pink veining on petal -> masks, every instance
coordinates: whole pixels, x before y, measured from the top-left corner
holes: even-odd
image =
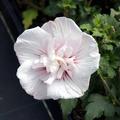
[[[63,45],[61,44],[56,46],[59,48],[53,48],[53,51],[56,51],[51,54],[54,56],[50,56],[46,54],[48,53],[44,52],[43,53],[40,57],[40,60],[38,60],[38,67],[41,66],[39,67],[41,68],[37,69],[40,73],[41,77],[44,77],[49,76],[48,79],[49,80],[51,76],[52,75],[54,74],[55,75],[54,79],[59,80],[63,80],[72,79],[72,75],[75,68],[76,70],[76,66],[78,63],[77,57],[74,55],[73,57],[73,50],[70,46],[69,48],[63,44]],[[67,52],[69,52],[69,55],[67,55]]]

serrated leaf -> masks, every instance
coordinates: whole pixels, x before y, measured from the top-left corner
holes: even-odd
[[[30,9],[32,8],[26,10],[22,13],[23,19],[24,28],[26,29],[30,27],[30,25],[32,25],[33,20],[36,19],[37,15],[38,17],[38,11],[35,9]]]
[[[100,29],[94,28],[95,29],[91,32],[93,32],[93,36],[98,37],[102,37],[103,35],[103,33],[98,30]]]
[[[89,104],[87,105],[85,109],[86,109],[85,120],[92,120],[96,118],[100,118],[103,114],[104,115],[108,117],[110,117],[114,115],[115,111],[115,109],[113,105],[108,101],[106,99],[104,96],[98,94],[94,94],[90,96],[88,100]]]
[[[107,70],[108,77],[111,78],[115,77],[116,73],[114,69],[110,66],[109,67]]]
[[[117,16],[115,15],[120,15],[120,11],[117,11],[111,8],[110,16],[111,15],[113,17]]]
[[[79,26],[81,27],[80,28],[84,30],[84,29],[88,31],[92,31],[92,26],[89,24],[83,24]]]
[[[68,115],[76,105],[77,101],[77,99],[69,99],[65,100],[67,99],[63,100],[64,99],[60,100],[60,104],[62,109],[64,119],[66,120]]]

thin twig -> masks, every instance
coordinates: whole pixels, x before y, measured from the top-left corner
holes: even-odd
[[[51,120],[54,120],[54,118],[47,104],[43,99],[42,102],[47,111],[49,116]]]
[[[13,43],[15,42],[15,40],[11,32],[10,28],[9,28],[7,23],[1,11],[0,12],[0,18],[2,21],[4,25],[5,26],[8,33]]]
[[[111,96],[115,102],[116,104],[120,105],[120,102],[113,93],[112,93],[110,88],[106,81],[102,75],[99,69],[97,72],[102,81],[102,82],[104,85],[107,91]]]

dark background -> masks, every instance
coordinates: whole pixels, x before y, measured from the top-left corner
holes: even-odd
[[[49,100],[42,102],[44,101],[39,101],[35,100],[30,96],[26,94],[24,90],[22,89],[16,76],[16,71],[19,65],[15,54],[13,49],[13,45],[18,35],[23,32],[23,27],[21,21],[21,17],[18,9],[14,0],[0,0],[0,120],[48,120],[52,119],[57,120],[62,120],[61,109],[60,111],[59,105],[57,101]]]

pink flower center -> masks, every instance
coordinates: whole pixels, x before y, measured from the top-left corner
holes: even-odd
[[[43,69],[47,71],[45,72],[50,74],[49,75],[48,79],[44,81],[45,83],[50,84],[55,80],[61,80],[72,79],[72,74],[75,69],[77,69],[76,62],[76,57],[74,56],[72,56],[72,50],[71,48],[64,49],[64,47],[63,47],[58,51],[56,52],[58,53],[52,52],[52,54],[48,55],[42,55],[39,60],[34,61],[33,68],[36,69],[34,68],[38,68],[42,67],[46,69]],[[71,51],[68,51],[68,49],[71,50]],[[68,53],[68,54],[66,53],[67,51]]]

